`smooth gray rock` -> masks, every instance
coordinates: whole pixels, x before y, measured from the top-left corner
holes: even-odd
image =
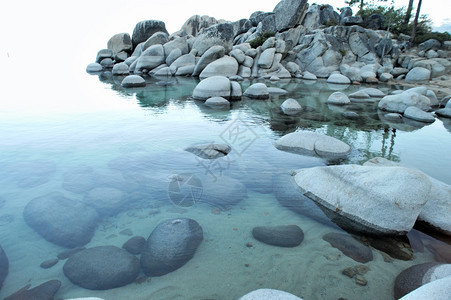
[[[107,48],[113,51],[114,54],[124,51],[130,54],[133,49],[132,42],[130,35],[127,33],[118,33],[113,36],[108,40],[107,44]]]
[[[238,300],[302,300],[302,298],[300,298],[294,295],[284,291],[272,289],[259,289],[248,293],[245,295],[239,298]]]
[[[257,62],[259,67],[262,68],[267,69],[271,68],[272,65],[274,60],[275,52],[275,48],[270,48],[265,50],[261,53],[260,57]]]
[[[148,276],[161,276],[176,270],[186,264],[194,255],[203,238],[203,231],[201,226],[193,219],[182,218],[178,219],[170,219],[162,222],[154,229],[147,240],[146,245],[141,254],[141,266],[144,273]]]
[[[101,72],[103,70],[103,66],[99,63],[92,63],[88,64],[88,65],[86,69],[86,72],[91,73]]]
[[[434,116],[430,113],[424,111],[414,106],[409,106],[404,112],[404,117],[417,121],[422,122],[429,123],[433,123],[435,120]]]
[[[193,73],[193,76],[198,76],[204,69],[207,65],[216,60],[225,56],[225,49],[223,46],[217,45],[213,45],[215,46],[210,47],[201,57],[197,63]]]
[[[241,100],[242,94],[243,94],[241,86],[238,82],[234,81],[231,81],[231,91],[230,100]]]
[[[142,50],[144,51],[150,47],[151,46],[159,44],[163,45],[168,42],[168,34],[164,32],[156,32],[144,42],[143,41]]]
[[[416,289],[426,284],[445,277],[451,276],[451,264],[443,264],[432,262],[430,263],[424,263],[412,266],[402,271],[396,278],[394,284],[394,296],[396,300],[402,297]]]
[[[92,208],[82,203],[77,200],[73,200],[65,197],[62,193],[56,192],[32,199],[24,208],[23,215],[25,222],[34,230],[48,241],[63,247],[71,248],[83,245],[90,241],[94,233],[95,228],[97,224],[98,216],[97,212]]]
[[[58,280],[50,280],[39,285],[33,288],[29,289],[29,285],[28,285],[11,295],[4,299],[11,300],[24,300],[22,299],[31,300],[53,300],[55,295],[61,287],[61,282]]]
[[[302,242],[304,238],[304,234],[301,228],[296,225],[287,225],[283,226],[272,226],[274,227],[267,226],[263,226],[253,227],[252,234],[254,238],[266,244],[282,247],[292,247],[299,246]]]
[[[360,90],[359,91],[349,94],[349,98],[360,99],[366,99],[370,98],[370,95],[364,91]]]
[[[235,75],[237,75],[239,66],[235,58],[229,56],[225,56],[212,62],[205,67],[199,76],[202,79],[207,78],[213,76],[224,76],[229,77]]]
[[[378,108],[385,111],[399,113],[403,113],[409,106],[414,106],[424,111],[429,111],[431,108],[431,104],[430,99],[425,96],[419,94],[414,92],[407,91],[402,93],[394,95],[389,95],[384,97],[380,100],[378,104]]]
[[[344,93],[340,92],[333,92],[328,98],[326,102],[326,103],[336,105],[343,105],[350,104],[351,102],[350,100]]]
[[[146,86],[146,82],[145,81],[141,76],[137,75],[129,75],[123,79],[121,83],[122,87],[127,88],[139,87],[143,87]]]
[[[247,197],[247,193],[246,186],[238,180],[223,175],[218,177],[210,176],[206,178],[203,182],[203,191],[201,201],[220,209],[229,209]]]
[[[210,97],[212,98],[208,98],[205,102],[205,105],[215,109],[220,109],[229,108],[230,106],[230,102],[226,99],[222,97]]]
[[[118,63],[113,66],[112,73],[114,75],[129,75],[129,66],[125,63]]]
[[[350,151],[350,146],[343,142],[332,137],[313,132],[305,131],[301,131],[297,132],[291,133],[282,137],[275,142],[275,147],[280,150],[297,153],[297,154],[318,156],[328,158],[332,158],[345,157]]]
[[[281,108],[284,114],[289,115],[295,115],[301,112],[302,111],[302,107],[301,106],[295,99],[291,98],[290,98],[286,100],[281,104]]]
[[[3,283],[8,274],[9,266],[9,261],[7,256],[5,252],[1,246],[0,247],[0,290],[1,290]]]
[[[99,63],[103,60],[103,59],[108,58],[112,59],[114,56],[114,54],[112,50],[110,49],[102,49],[98,51],[96,58],[96,62]]]
[[[435,114],[440,117],[451,118],[451,106],[450,108],[446,108],[440,109],[436,111],[435,110]]]
[[[193,70],[196,63],[196,57],[192,54],[186,54],[177,58],[170,66],[171,72],[173,74],[180,75],[184,75],[186,74],[181,74],[177,71],[181,68],[190,66]],[[188,74],[192,75],[192,71]]]
[[[234,49],[229,53],[229,57],[230,56],[236,59],[239,64],[243,64],[246,58],[246,57],[243,51],[239,49]]]
[[[421,51],[427,51],[431,49],[435,49],[436,50],[440,48],[441,47],[441,43],[438,40],[434,39],[430,39],[418,45],[418,49]]]
[[[168,66],[169,66],[178,58],[182,56],[182,52],[179,48],[175,48],[168,54],[165,61]]]
[[[217,96],[222,97],[229,99],[231,95],[231,85],[230,81],[227,77],[223,76],[213,76],[205,79],[199,82],[193,91],[193,98],[199,100],[205,100],[211,97]]]
[[[164,22],[156,20],[145,20],[136,24],[132,35],[132,43],[134,48],[139,44],[143,42],[144,42],[155,33],[158,32],[163,32],[167,34],[169,34],[166,29],[165,24]]]
[[[73,283],[84,288],[94,290],[105,290],[123,286],[133,282],[137,277],[140,271],[140,266],[138,258],[123,249],[113,246],[100,246],[89,248],[79,252],[69,257],[63,267],[64,275]]]
[[[288,94],[288,91],[285,90],[280,88],[274,87],[268,87],[268,91],[270,95],[284,95]]]
[[[184,150],[192,153],[204,159],[215,159],[226,156],[232,149],[229,145],[223,144],[213,143],[209,143],[211,144],[203,144],[191,146]]]
[[[367,93],[370,97],[381,98],[385,96],[386,96],[386,94],[378,89],[374,88],[365,88],[360,90],[360,91]]]
[[[421,67],[415,67],[408,72],[405,78],[405,81],[408,82],[413,83],[426,81],[430,79],[431,77],[431,71],[425,68]]]
[[[146,243],[146,239],[144,237],[140,236],[134,236],[128,240],[123,244],[122,248],[126,250],[130,253],[134,255],[138,255],[141,254],[141,253],[144,248]]]
[[[128,201],[126,193],[116,188],[110,187],[98,187],[89,191],[83,200],[85,204],[92,207],[96,209],[99,215],[104,216],[104,215],[109,216],[114,215],[122,211],[127,204]]]
[[[178,37],[168,42],[163,45],[165,55],[168,56],[174,49],[178,49],[181,51],[181,55],[183,55],[189,53],[189,47],[187,39],[187,37]]]
[[[186,33],[188,35],[197,36],[200,31],[205,28],[207,28],[214,25],[218,23],[218,22],[214,17],[210,17],[206,15],[202,16],[198,15],[194,15],[187,20],[185,22],[182,26],[181,31]]]
[[[317,80],[317,76],[310,72],[306,71],[305,71],[302,73],[303,77],[301,77],[305,80]]]
[[[113,59],[111,58],[105,58],[101,60],[100,63],[103,68],[112,68],[114,64]]]
[[[192,47],[198,51],[198,55],[202,56],[207,50],[213,46],[218,45],[224,47],[226,53],[228,53],[232,50],[234,36],[233,35],[233,25],[230,23],[221,23],[212,26],[203,30],[196,38]]]
[[[254,84],[253,84],[246,89],[243,95],[250,98],[257,99],[267,99],[269,98],[269,94],[267,86],[263,83],[256,83]]]
[[[275,15],[275,28],[278,33],[285,30],[297,26],[295,25],[301,24],[305,15],[306,11],[308,7],[308,0],[281,0],[276,6],[273,11]]]
[[[150,71],[155,68],[159,66],[165,62],[165,57],[163,56],[141,56],[137,59],[135,69],[134,71],[136,75],[146,71]],[[160,45],[156,45],[154,46],[158,46]]]
[[[427,176],[416,170],[395,166],[374,168],[369,166],[349,165],[339,165],[296,170],[293,178],[297,186],[304,194],[330,211],[333,221],[346,229],[359,232],[381,235],[389,234],[394,235],[401,235],[410,231],[429,197],[432,185]]]

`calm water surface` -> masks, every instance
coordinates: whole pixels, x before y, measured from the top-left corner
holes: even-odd
[[[451,184],[449,149],[451,149],[451,122],[438,119],[431,125],[407,124],[392,124],[381,121],[376,108],[378,103],[356,103],[346,107],[329,106],[325,103],[328,96],[341,87],[299,80],[289,80],[266,84],[286,89],[290,94],[283,96],[274,96],[264,101],[245,99],[233,102],[230,110],[216,111],[189,97],[198,81],[192,78],[174,78],[164,82],[148,77],[147,88],[124,90],[120,85],[121,80],[107,73],[99,75],[83,74],[73,86],[52,89],[38,85],[25,86],[15,91],[15,95],[24,94],[24,104],[17,102],[20,97],[4,100],[0,121],[1,134],[0,143],[0,244],[8,255],[10,267],[0,295],[6,297],[29,283],[35,286],[53,278],[63,282],[56,299],[93,296],[112,299],[236,299],[253,289],[264,288],[281,289],[307,299],[388,299],[392,297],[394,279],[399,272],[412,265],[438,260],[428,245],[442,243],[427,235],[415,230],[410,238],[427,247],[412,247],[413,259],[408,261],[393,259],[373,248],[374,259],[366,264],[370,269],[364,276],[367,281],[365,286],[357,285],[355,280],[341,274],[342,269],[360,264],[323,241],[322,236],[330,232],[341,232],[339,228],[299,214],[281,205],[273,192],[273,183],[288,176],[293,169],[333,164],[360,164],[373,157],[383,157],[420,170],[446,183]],[[34,198],[53,192],[61,192],[68,198],[85,201],[88,191],[99,186],[110,186],[122,191],[128,198],[127,205],[107,212],[98,223],[93,238],[86,246],[113,245],[119,247],[133,235],[147,237],[159,223],[169,218],[186,217],[194,219],[203,227],[204,239],[193,258],[183,267],[164,276],[141,280],[123,287],[104,291],[89,291],[73,284],[63,275],[64,260],[49,269],[40,268],[42,262],[56,257],[64,248],[48,242],[26,224],[22,215],[25,205]],[[347,159],[331,161],[279,151],[272,144],[281,136],[298,130],[310,130],[333,136],[351,145],[353,150]],[[195,174],[205,191],[213,184],[225,198],[234,196],[227,185],[227,180],[236,180],[245,185],[247,196],[237,204],[226,208],[200,202],[184,207],[175,204],[170,195],[174,174]],[[281,248],[260,243],[251,236],[254,226],[296,224],[304,230],[305,238],[301,245],[293,248]],[[214,160],[203,159],[183,150],[194,143],[228,143],[234,149],[227,157]],[[283,115],[279,107],[286,98],[295,98],[305,108],[301,116],[291,117]],[[347,110],[357,112],[362,118],[353,121],[345,119],[341,114]],[[33,89],[47,96],[32,99]],[[348,94],[361,87],[349,87],[343,91]],[[392,88],[377,86],[388,94]],[[243,90],[253,82],[243,81]]]

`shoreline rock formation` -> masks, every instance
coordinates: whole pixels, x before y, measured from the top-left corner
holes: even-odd
[[[400,81],[410,83],[424,82],[444,76],[451,71],[451,63],[448,59],[451,48],[451,43],[442,44],[436,40],[429,40],[412,49],[407,49],[408,37],[402,35],[397,40],[390,32],[379,30],[376,16],[364,23],[360,16],[352,16],[352,10],[348,7],[342,9],[342,13],[338,14],[330,5],[309,4],[305,1],[281,0],[271,12],[255,11],[249,18],[231,22],[216,19],[211,17],[195,15],[188,19],[179,31],[169,35],[162,21],[148,20],[137,23],[131,36],[127,33],[119,33],[110,38],[107,44],[107,49],[102,49],[98,52],[95,63],[88,64],[87,72],[96,72],[109,69],[122,62],[129,66],[129,74],[161,76],[199,76],[201,79],[218,75],[230,77],[235,76],[242,78],[303,78],[303,72],[309,72],[319,78],[327,78],[337,72],[351,82],[361,82],[372,83],[394,81]]]

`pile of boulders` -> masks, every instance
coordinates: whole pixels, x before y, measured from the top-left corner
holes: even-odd
[[[113,75],[196,76],[203,78],[219,75],[237,78],[270,78],[274,80],[293,77],[309,79],[326,78],[337,71],[348,78],[350,82],[362,82],[375,83],[379,81],[388,81],[394,78],[414,82],[427,80],[447,74],[451,69],[451,63],[446,58],[449,54],[446,49],[441,49],[441,43],[435,40],[430,40],[420,45],[417,52],[404,53],[409,38],[402,36],[398,41],[389,32],[380,30],[383,20],[382,16],[374,15],[364,21],[360,16],[353,16],[350,7],[342,9],[340,15],[329,5],[308,5],[306,1],[281,0],[272,12],[255,11],[248,19],[243,19],[233,22],[228,22],[210,17],[196,15],[188,19],[179,31],[169,35],[162,21],[150,20],[142,21],[136,24],[132,35],[121,33],[115,35],[107,42],[107,49],[103,49],[98,52],[95,63],[88,64],[87,72],[98,72],[111,69]]]

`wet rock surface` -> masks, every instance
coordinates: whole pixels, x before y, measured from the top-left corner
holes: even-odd
[[[329,233],[325,235],[324,234],[323,239],[332,245],[332,247],[339,249],[342,253],[358,262],[365,263],[373,260],[373,255],[372,251],[369,247],[358,241],[351,236],[346,234],[336,233]]]
[[[301,228],[296,225],[287,225],[283,226],[276,226],[272,227],[268,226],[253,227],[252,234],[254,238],[266,244],[282,247],[293,247],[297,246],[301,244],[304,238],[304,234]]]
[[[203,231],[201,226],[193,219],[182,218],[178,219],[170,219],[162,222],[152,231],[141,254],[141,266],[144,273],[148,276],[162,276],[178,269],[192,259],[196,251],[203,239]]]
[[[98,290],[104,290],[124,286],[134,281],[137,277],[140,271],[139,259],[132,255],[125,250],[114,246],[98,246],[81,251],[69,257],[64,265],[63,270],[65,275],[70,281],[79,286],[87,289]]]

